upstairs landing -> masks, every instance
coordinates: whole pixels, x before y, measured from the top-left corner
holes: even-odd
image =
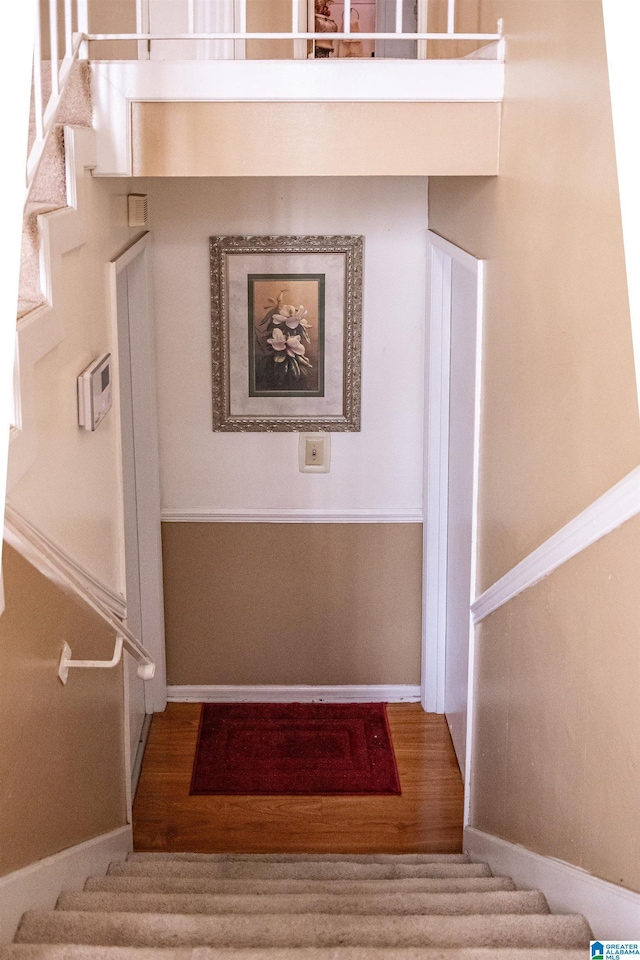
[[[450,176],[497,175],[498,166],[500,110],[504,84],[504,63],[498,60],[375,60],[311,61],[96,61],[91,64],[98,160],[95,176],[366,176],[385,175]]]

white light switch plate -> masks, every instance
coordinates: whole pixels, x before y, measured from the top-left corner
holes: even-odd
[[[299,449],[298,453],[299,467],[300,472],[321,473],[328,473],[330,468],[331,451],[330,434],[315,433],[299,434]]]

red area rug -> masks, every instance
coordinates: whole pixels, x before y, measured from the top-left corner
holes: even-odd
[[[203,704],[190,794],[287,795],[400,794],[400,782],[388,724],[385,703],[360,704],[240,703],[240,704]]]

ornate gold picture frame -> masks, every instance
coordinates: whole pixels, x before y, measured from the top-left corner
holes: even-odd
[[[213,431],[293,431],[297,432],[360,431],[363,238],[359,236],[268,236],[246,237],[220,236],[210,238],[211,274]]]

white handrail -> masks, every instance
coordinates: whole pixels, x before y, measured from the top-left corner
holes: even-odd
[[[42,540],[29,522],[24,518],[8,503],[6,507],[4,532],[5,540],[12,546],[45,576],[67,593],[72,593],[77,596],[98,615],[122,640],[124,648],[138,663],[138,676],[146,680],[151,679],[155,672],[155,662],[139,641],[117,615],[84,584],[79,581],[69,569],[63,569],[53,553]]]
[[[347,32],[318,33],[305,31],[294,34],[290,32],[241,32],[191,33],[133,33],[111,34],[88,34],[83,39],[90,41],[130,41],[187,40],[314,40],[328,37],[332,40],[349,38],[354,36]],[[501,33],[467,33],[413,32],[403,33],[399,36],[396,32],[363,32],[358,34],[358,39],[377,40],[396,39],[413,40],[439,40],[452,41],[462,40],[485,41],[502,40]]]

